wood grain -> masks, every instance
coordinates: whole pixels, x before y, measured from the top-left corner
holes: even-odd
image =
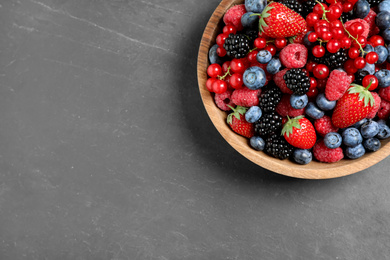
[[[329,164],[313,161],[307,165],[299,165],[287,160],[279,160],[267,155],[263,152],[256,151],[250,147],[247,139],[232,132],[226,122],[227,113],[222,111],[215,105],[212,94],[205,88],[207,77],[206,71],[209,64],[208,57],[209,48],[215,43],[215,38],[220,31],[223,25],[222,19],[223,15],[232,5],[245,3],[243,0],[223,0],[216,9],[212,15],[205,29],[201,41],[198,55],[197,68],[198,81],[200,94],[207,112],[211,120],[216,128],[226,141],[236,150],[245,157],[254,163],[264,168],[283,175],[299,178],[308,179],[325,179],[341,177],[361,171],[373,165],[387,157],[390,153],[390,147],[389,140],[382,141],[382,147],[379,151],[372,153],[367,153],[362,157],[356,160],[344,159],[336,163]]]

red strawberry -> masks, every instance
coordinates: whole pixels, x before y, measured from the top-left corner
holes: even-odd
[[[239,106],[236,106],[236,108],[231,107],[233,111],[232,113],[228,115],[227,120],[228,125],[230,126],[232,130],[238,134],[243,136],[249,138],[253,137],[255,133],[254,124],[250,123],[245,120],[245,113],[247,110],[247,108]]]
[[[351,84],[351,86],[346,92],[338,101],[332,115],[332,122],[335,127],[342,128],[348,127],[361,120],[367,117],[375,105],[375,100],[371,92],[367,90],[371,84],[365,88],[359,85]]]
[[[282,4],[277,2],[272,2],[267,5],[261,14],[255,14],[260,16],[259,25],[259,31],[264,33],[267,36],[273,38],[285,38],[295,36],[303,33],[307,26],[305,19],[300,15],[294,11]]]
[[[316,133],[314,127],[310,121],[303,116],[299,116],[292,119],[288,118],[288,120],[284,126],[282,130],[282,134],[285,138],[288,143],[295,147],[302,149],[309,149],[313,147],[316,142]]]

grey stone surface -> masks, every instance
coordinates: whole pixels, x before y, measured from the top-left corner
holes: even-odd
[[[128,0],[1,0],[0,6],[0,259],[128,259],[132,260],[241,259],[388,259],[390,251],[389,158],[365,171],[343,178],[321,181],[291,179],[262,169],[241,156],[227,144],[212,125],[201,103],[196,80],[196,60],[200,39],[207,21],[220,1],[214,0]]]

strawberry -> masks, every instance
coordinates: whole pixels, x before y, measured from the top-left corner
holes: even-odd
[[[227,120],[228,125],[230,126],[232,130],[238,134],[248,138],[250,138],[254,136],[255,132],[254,124],[250,123],[245,120],[245,113],[247,110],[247,108],[240,106],[236,106],[236,108],[234,108],[230,106],[230,108],[234,111],[228,115]]]
[[[356,84],[351,84],[351,86],[338,101],[332,115],[332,122],[334,126],[340,128],[344,128],[348,127],[361,120],[367,117],[375,105],[375,100],[371,92],[367,90],[370,87],[371,83],[365,88]]]
[[[303,116],[299,116],[291,119],[289,117],[282,130],[282,134],[288,143],[297,148],[304,149],[310,149],[315,145],[316,141],[316,133],[314,127],[310,121]]]
[[[299,14],[280,3],[276,2],[272,2],[267,5],[261,14],[252,14],[260,16],[259,23],[259,32],[263,32],[267,36],[273,38],[285,38],[295,36],[303,33],[307,26],[305,19]]]

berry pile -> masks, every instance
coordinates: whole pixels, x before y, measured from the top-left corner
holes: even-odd
[[[376,152],[381,146],[381,140],[390,138],[390,0],[310,0],[306,1],[288,0],[281,0],[268,3],[264,0],[246,0],[244,4],[239,4],[232,7],[223,16],[224,27],[216,38],[216,43],[210,48],[206,87],[213,94],[216,106],[226,112],[228,125],[234,132],[248,138],[250,147],[280,159],[288,158],[299,164],[307,164],[314,160],[327,163],[336,162],[344,158],[357,159],[369,152]]]

